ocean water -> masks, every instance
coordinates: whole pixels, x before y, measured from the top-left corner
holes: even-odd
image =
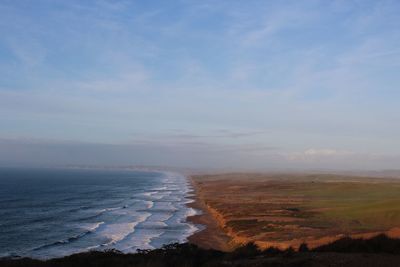
[[[133,252],[139,249],[149,249],[158,248],[165,244],[177,242],[185,242],[186,238],[198,230],[196,226],[186,221],[187,216],[197,214],[194,209],[187,207],[192,191],[190,184],[184,175],[166,172],[155,172],[107,170],[13,169],[0,169],[0,256],[27,256],[37,258],[50,258],[63,256],[78,252],[96,249],[101,250],[113,248],[125,252]]]

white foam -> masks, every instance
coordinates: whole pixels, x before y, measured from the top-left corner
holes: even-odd
[[[105,237],[107,237],[110,241],[105,244],[107,245],[115,244],[115,243],[121,240],[130,233],[132,233],[133,232],[135,227],[138,223],[139,222],[134,222],[130,223],[120,223],[110,224],[106,225],[102,231],[98,233]]]
[[[158,192],[154,191],[151,191],[149,192],[145,192],[141,194],[148,197],[150,197],[154,194]]]
[[[187,217],[199,214],[200,211],[185,205],[194,201],[190,197],[194,196],[193,190],[186,177],[179,174],[169,172],[165,174],[161,181],[164,185],[152,188],[148,191],[135,195],[139,202],[123,210],[128,212],[132,211],[134,216],[133,222],[122,222],[104,225],[95,232],[107,238],[108,242],[103,244],[102,248],[115,248],[124,252],[134,252],[138,249],[153,249],[152,243],[156,246],[161,246],[163,242],[186,242],[188,237],[198,231],[199,227],[187,221]],[[146,210],[138,216],[136,213]]]
[[[109,241],[102,245],[110,246],[108,245],[113,245],[122,240],[130,234],[134,233],[135,229],[136,226],[141,222],[145,221],[151,214],[149,213],[144,213],[134,222],[122,223],[118,223],[106,224],[100,231],[96,232],[110,240]]]
[[[133,236],[132,237],[129,241],[130,242],[125,242],[125,246],[120,245],[120,246],[116,248],[124,252],[136,252],[137,249],[152,249],[156,248],[150,245],[152,239],[154,239],[160,237],[164,232],[164,230],[160,229],[151,229],[147,230],[145,229]]]
[[[198,214],[198,211],[196,209],[192,208],[188,208],[186,212],[186,217],[194,216]]]
[[[193,203],[195,200],[193,199],[186,199],[182,202],[185,204]]]
[[[153,190],[158,191],[168,190],[169,188],[165,186],[161,187],[153,188]]]
[[[182,242],[187,242],[187,238],[195,233],[200,230],[198,227],[190,223],[188,225],[188,229],[186,230],[184,235],[181,238],[181,242],[184,243]]]
[[[96,222],[98,223],[89,224],[85,224],[81,225],[81,227],[88,231],[93,232],[99,228],[100,226],[104,224],[104,222]]]

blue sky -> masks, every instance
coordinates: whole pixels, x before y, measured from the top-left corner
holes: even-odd
[[[151,1],[23,1],[2,0],[0,7],[0,164],[145,164],[197,167],[246,168],[321,168],[344,169],[396,168],[400,162],[400,97],[400,1]]]

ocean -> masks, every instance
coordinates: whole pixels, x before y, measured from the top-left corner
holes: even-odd
[[[0,173],[0,257],[9,256],[27,256],[35,258],[53,258],[90,250],[116,249],[125,252],[134,252],[138,249],[150,249],[159,248],[166,244],[186,241],[187,237],[197,231],[199,227],[186,221],[187,216],[195,215],[197,211],[187,206],[193,195],[191,186],[186,177],[182,175],[168,172],[119,170],[45,169],[19,169],[1,168]]]

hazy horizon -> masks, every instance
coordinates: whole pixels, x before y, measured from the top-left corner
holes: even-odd
[[[400,48],[400,1],[394,1],[151,1],[14,1],[0,2],[0,166],[121,165],[150,165],[210,169],[312,169],[357,170],[399,169],[400,160],[400,104]]]

